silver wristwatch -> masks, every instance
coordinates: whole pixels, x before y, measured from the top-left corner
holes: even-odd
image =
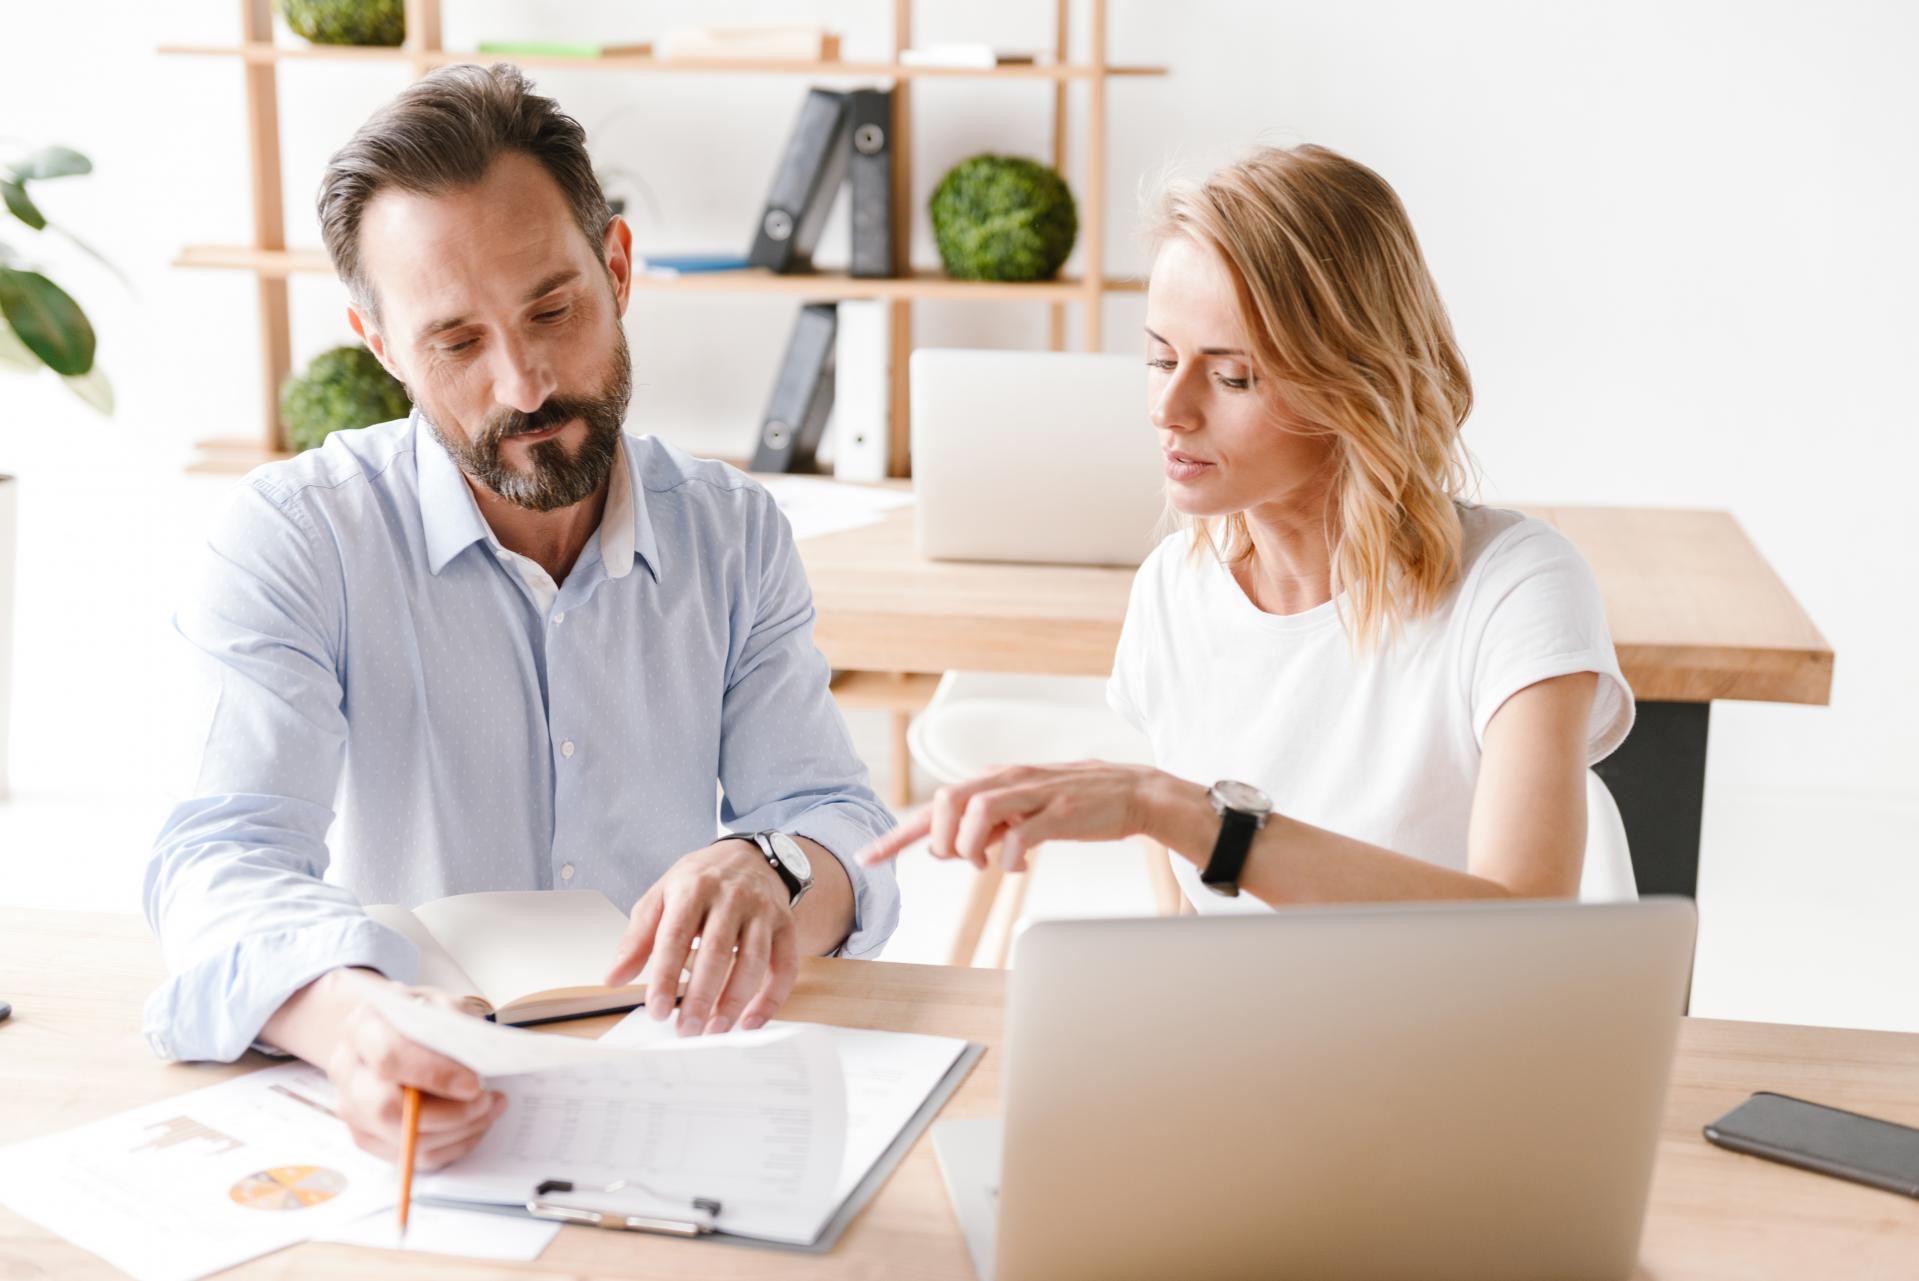
[[[1208,798],[1221,820],[1221,827],[1209,860],[1201,874],[1201,881],[1211,891],[1224,897],[1234,897],[1240,893],[1238,882],[1254,837],[1263,827],[1273,808],[1272,802],[1265,792],[1248,784],[1232,780],[1220,780],[1209,790]]]
[[[737,838],[753,842],[787,887],[790,895],[789,904],[794,907],[814,883],[810,861],[804,850],[792,836],[780,831],[762,831],[750,834],[738,834]]]

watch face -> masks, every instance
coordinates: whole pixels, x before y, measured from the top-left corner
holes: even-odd
[[[790,836],[782,832],[773,832],[769,839],[775,853],[793,876],[804,883],[812,878],[810,862],[803,848]]]
[[[1265,814],[1271,812],[1272,806],[1270,799],[1262,790],[1245,783],[1229,780],[1223,780],[1216,783],[1212,790],[1217,801],[1222,802],[1226,808],[1242,812]]]

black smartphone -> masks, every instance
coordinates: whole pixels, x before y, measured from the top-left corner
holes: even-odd
[[[1919,1197],[1919,1129],[1770,1092],[1760,1092],[1703,1129],[1706,1139],[1720,1146],[1913,1197]]]

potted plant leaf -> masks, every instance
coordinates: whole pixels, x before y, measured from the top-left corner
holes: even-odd
[[[70,296],[15,248],[9,235],[0,235],[0,368],[35,376],[47,370],[60,377],[73,392],[103,415],[113,413],[111,386],[95,362],[96,337],[86,314]],[[15,233],[21,224],[36,236],[52,229],[95,258],[100,257],[74,237],[49,223],[35,201],[31,184],[91,172],[88,158],[70,148],[49,146],[0,160],[0,233]],[[12,644],[12,603],[17,521],[17,478],[0,473],[0,799],[8,790],[7,728],[9,723]]]
[[[296,452],[320,447],[332,431],[366,427],[407,416],[412,404],[403,384],[391,375],[364,345],[334,347],[315,357],[304,373],[289,376],[282,384],[279,401],[282,426],[289,447]]]

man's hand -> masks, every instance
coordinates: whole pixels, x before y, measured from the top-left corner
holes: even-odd
[[[394,989],[467,1013],[477,1012],[441,990],[403,986],[367,970],[336,970],[320,978],[288,1000],[269,1022],[262,1037],[326,1070],[339,1098],[338,1114],[359,1147],[374,1155],[397,1162],[402,1147],[401,1114],[403,1088],[410,1085],[422,1091],[417,1168],[434,1170],[472,1151],[507,1104],[504,1094],[484,1090],[473,1071],[400,1035],[374,1008],[370,999],[376,989]]]
[[[650,964],[647,1007],[655,1021],[670,1017],[683,968],[692,974],[680,1005],[679,1034],[720,1033],[735,1025],[750,1029],[762,1026],[787,998],[797,978],[798,931],[786,884],[752,841],[726,839],[682,857],[635,905],[607,981],[610,986],[626,983]]]

